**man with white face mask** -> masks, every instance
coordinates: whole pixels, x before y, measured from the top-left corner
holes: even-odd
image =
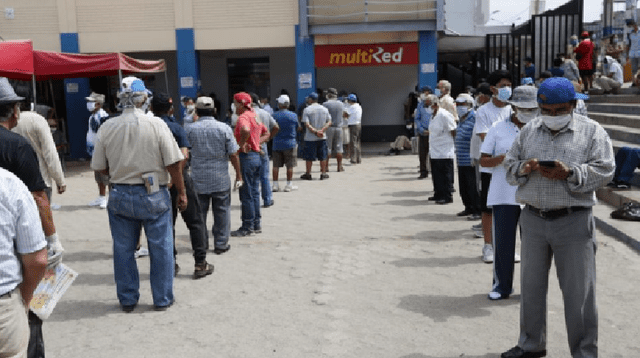
[[[423,179],[427,178],[429,173],[427,160],[429,147],[429,134],[428,129],[430,120],[433,114],[431,110],[427,107],[425,107],[425,102],[428,95],[432,93],[432,90],[430,86],[423,86],[421,92],[420,99],[414,115],[415,123],[415,130],[418,137],[419,145],[419,161],[420,175],[417,179]]]
[[[598,123],[574,112],[576,100],[589,98],[574,91],[574,87],[567,78],[550,78],[543,83],[536,94],[541,114],[523,128],[504,158],[507,182],[517,186],[516,202],[526,205],[519,218],[521,229],[522,253],[520,334],[517,346],[502,354],[501,358],[542,357],[546,355],[546,328],[548,277],[552,259],[555,264],[564,303],[566,327],[571,356],[584,358],[597,357],[598,322],[596,305],[595,224],[591,206],[596,204],[595,191],[610,181],[614,174],[615,165],[611,139]]]
[[[87,109],[91,114],[88,123],[88,129],[86,138],[87,152],[90,156],[93,156],[95,138],[98,130],[101,125],[109,116],[107,112],[102,108],[105,101],[105,96],[94,92],[92,92],[90,96],[85,98],[87,102]],[[102,209],[106,209],[107,203],[106,189],[109,183],[109,176],[101,173],[95,172],[94,175],[99,191],[99,197],[95,199],[88,204],[90,206],[98,206]]]

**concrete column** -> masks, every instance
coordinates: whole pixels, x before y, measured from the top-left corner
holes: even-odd
[[[315,91],[316,85],[315,57],[314,54],[314,41],[312,36],[306,37],[301,37],[298,24],[295,28],[296,52],[296,70],[297,92],[297,108],[300,108],[305,99],[311,92]]]
[[[187,96],[195,99],[199,85],[199,57],[195,49],[194,32],[194,28],[178,28],[176,31],[176,47],[177,61],[178,83],[179,93],[180,97]],[[181,110],[179,114],[181,116],[184,109],[181,105]]]
[[[420,31],[418,35],[419,58],[418,79],[418,88],[428,85],[435,89],[438,80],[437,69],[438,65],[437,54],[438,43],[437,42],[437,35],[436,31]]]
[[[66,107],[66,118],[70,149],[70,157],[75,159],[89,157],[86,148],[86,135],[88,128],[88,119],[90,114],[86,107],[86,102],[85,97],[89,96],[91,91],[88,78],[76,78],[72,79],[65,79],[64,84]],[[62,52],[73,53],[80,53],[77,33],[60,33],[61,49]]]

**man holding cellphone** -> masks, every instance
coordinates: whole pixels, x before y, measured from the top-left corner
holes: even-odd
[[[613,175],[615,166],[611,139],[598,123],[574,112],[576,100],[589,98],[576,92],[567,78],[550,78],[543,82],[537,93],[540,115],[523,128],[504,160],[507,181],[512,185],[517,185],[516,201],[526,205],[520,216],[522,246],[520,335],[518,345],[501,355],[502,358],[545,357],[546,353],[546,329],[548,277],[552,258],[555,263],[564,302],[566,326],[571,356],[575,358],[597,357],[597,340],[598,330],[595,288],[595,254],[596,250],[595,229],[592,207],[596,203],[595,190],[609,182]]]

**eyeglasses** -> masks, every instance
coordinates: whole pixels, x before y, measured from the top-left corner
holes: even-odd
[[[552,116],[562,116],[566,115],[571,114],[573,108],[569,107],[564,107],[562,108],[551,109],[547,108],[540,108],[540,113],[541,115]]]

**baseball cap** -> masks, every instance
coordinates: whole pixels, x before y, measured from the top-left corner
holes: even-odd
[[[172,104],[172,102],[171,97],[167,94],[162,92],[158,92],[153,96],[152,101],[153,110],[156,111],[160,112],[167,111],[171,108]]]
[[[127,77],[122,80],[121,89],[122,92],[145,92],[146,88],[143,81],[136,77],[130,76],[128,77]]]
[[[491,96],[492,94],[489,83],[485,82],[483,82],[479,84],[476,90],[477,94],[482,94]]]
[[[455,101],[458,103],[468,103],[473,105],[474,101],[473,97],[471,95],[464,93],[460,93],[462,94],[459,94]]]
[[[197,98],[196,105],[195,105],[197,109],[210,109],[214,108],[214,103],[212,98],[203,96]]]
[[[347,96],[347,100],[353,102],[357,102],[357,97],[356,95],[352,93]]]
[[[509,102],[513,106],[521,108],[537,108],[538,104],[536,100],[537,90],[535,87],[526,85],[522,85],[524,86],[519,86],[514,89],[511,99]]]
[[[0,77],[0,105],[9,104],[19,102],[25,99],[24,97],[21,97],[16,94],[13,88],[6,77]]]
[[[588,38],[589,36],[589,32],[587,31],[583,31],[581,35],[582,38]]]
[[[95,102],[104,103],[105,99],[105,95],[99,94],[93,91],[89,97],[85,97],[85,100],[89,102]]]
[[[318,99],[318,94],[315,92],[311,92],[308,96],[308,98],[317,99]]]
[[[282,105],[288,103],[290,103],[290,99],[288,95],[284,94],[281,94],[277,99],[277,103]]]
[[[540,86],[537,93],[537,102],[544,104],[554,104],[565,103],[574,100],[585,100],[589,99],[589,96],[580,93],[576,93],[573,84],[567,79],[563,77],[553,77],[544,81]]]
[[[522,77],[521,84],[524,85],[530,85],[534,83],[533,79],[530,77],[524,77],[523,79]]]
[[[432,93],[434,92],[432,87],[427,85],[428,86],[424,86],[420,88],[420,92],[430,91],[428,92]]]

